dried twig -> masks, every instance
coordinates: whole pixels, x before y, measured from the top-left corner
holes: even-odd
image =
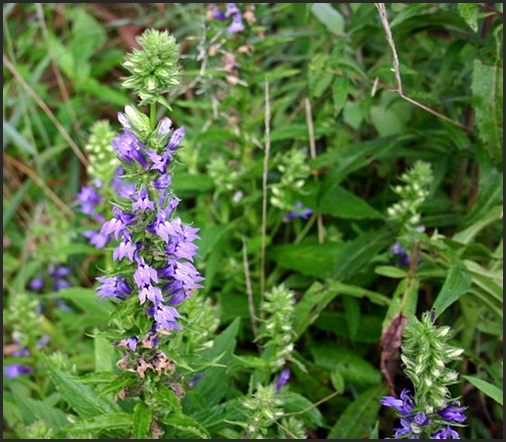
[[[243,259],[244,271],[246,283],[246,290],[248,298],[248,304],[251,321],[253,334],[256,339],[257,333],[257,323],[254,304],[252,287],[250,275],[249,271],[249,267],[247,255],[247,249],[245,240],[243,238]]]
[[[267,182],[268,168],[270,148],[270,108],[269,85],[266,79],[265,86],[265,146],[262,179],[262,214],[261,237],[261,254],[260,277],[260,296],[262,302],[265,289],[265,269],[266,261],[265,257],[266,241],[267,206],[267,199],[268,195]]]
[[[45,103],[30,86],[19,73],[9,59],[5,53],[3,55],[3,63],[16,79],[39,106],[53,123],[59,132],[66,141],[84,166],[88,166],[88,161],[80,149],[72,139],[66,130],[58,120],[53,113]]]
[[[311,104],[308,98],[306,96],[305,100],[306,118],[308,129],[309,140],[310,148],[310,155],[313,161],[316,157],[316,148],[314,132],[314,127],[312,115],[312,109]],[[317,216],[317,224],[318,240],[321,245],[324,241],[324,235],[323,218],[320,212]],[[318,175],[315,175],[315,180],[318,180]]]
[[[388,17],[385,5],[384,3],[375,3],[375,5],[379,11],[382,24],[385,30],[387,40],[389,44],[392,51],[393,57],[393,69],[396,77],[397,85],[397,90],[401,96],[403,95],[402,80],[401,80],[399,59],[398,56],[388,20]]]

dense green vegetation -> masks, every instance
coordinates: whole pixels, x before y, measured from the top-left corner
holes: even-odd
[[[237,15],[226,15],[226,4],[164,3],[4,3],[3,8],[3,124],[4,438],[210,438],[233,439],[262,436],[272,438],[361,439],[391,437],[399,421],[380,401],[383,395],[397,395],[410,386],[398,351],[406,318],[432,310],[437,325],[453,329],[450,344],[465,351],[451,366],[460,377],[449,389],[466,409],[467,421],[458,431],[464,439],[501,439],[503,420],[503,9],[502,3],[237,3],[244,27],[227,31]],[[171,382],[150,392],[149,401],[130,393],[139,387],[137,375],[118,366],[124,350],[113,344],[122,338],[133,305],[96,297],[98,278],[114,269],[114,241],[98,249],[85,235],[113,217],[112,203],[118,191],[111,182],[118,163],[110,142],[122,130],[117,114],[133,103],[149,116],[149,111],[122,82],[129,73],[122,65],[145,29],[167,30],[180,46],[181,83],[167,94],[154,118],[169,117],[174,127],[184,127],[185,135],[173,166],[173,190],[180,202],[177,211],[183,222],[200,229],[195,266],[206,280],[180,308],[183,330],[174,330],[162,348],[176,366]],[[93,186],[99,176],[103,183],[94,215],[83,213],[82,186]],[[291,376],[277,393],[274,388],[287,367]],[[152,371],[145,382],[159,380]]]

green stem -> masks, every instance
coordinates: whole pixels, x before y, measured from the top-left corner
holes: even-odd
[[[156,106],[153,102],[151,105],[150,103],[150,120],[151,128],[154,129],[155,129],[156,121]]]

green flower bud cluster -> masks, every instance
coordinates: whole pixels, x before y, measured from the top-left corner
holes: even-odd
[[[293,350],[293,344],[294,336],[292,323],[294,314],[295,302],[294,293],[281,284],[265,294],[265,300],[261,307],[262,318],[264,316],[258,339],[266,339],[264,346],[265,350],[264,355],[268,357],[271,367],[275,371],[283,366]]]
[[[302,151],[298,149],[292,149],[287,154],[279,155],[273,160],[278,164],[277,168],[282,175],[279,181],[271,185],[272,195],[270,201],[272,205],[286,211],[292,210],[297,198],[301,192],[307,179],[310,174],[310,167],[307,163],[307,155]]]
[[[20,348],[25,347],[29,349],[33,349],[43,333],[42,328],[44,317],[38,311],[39,304],[37,300],[25,293],[20,293],[11,297],[11,302],[8,309],[9,315],[9,323],[12,327],[12,336],[14,340],[18,342]]]
[[[131,75],[125,78],[122,84],[123,87],[133,89],[137,93],[141,100],[141,104],[151,104],[160,103],[166,105],[165,99],[161,96],[175,87],[179,86],[181,82],[181,70],[178,63],[179,57],[179,45],[176,43],[175,38],[166,31],[160,31],[153,29],[148,29],[141,36],[136,39],[142,50],[134,49],[132,53],[128,54],[123,65]]]
[[[425,312],[419,321],[414,315],[408,319],[403,335],[402,353],[401,358],[405,366],[404,372],[412,381],[416,394],[414,398],[416,404],[422,407],[427,414],[444,408],[453,400],[447,385],[458,383],[458,373],[447,366],[460,358],[465,349],[452,346],[446,342],[452,337],[452,331],[449,326],[436,327],[431,312]]]
[[[217,307],[212,305],[212,300],[199,291],[196,291],[193,295],[186,300],[179,308],[180,313],[184,315],[187,319],[187,323],[185,329],[186,333],[180,333],[180,335],[185,341],[185,353],[194,354],[206,349],[212,347],[215,336],[215,332],[220,324]]]
[[[307,435],[305,427],[303,421],[300,420],[292,416],[281,419],[280,423],[282,427],[278,428],[278,435],[277,439],[306,439]]]
[[[224,192],[230,192],[237,188],[237,184],[239,180],[239,172],[233,169],[223,156],[218,156],[213,158],[208,166],[208,172],[210,177],[212,178],[216,188],[216,196]]]
[[[402,199],[387,209],[387,213],[389,218],[400,223],[408,231],[412,231],[420,224],[421,218],[419,209],[429,194],[429,187],[433,180],[433,177],[431,164],[423,161],[416,161],[412,168],[401,175],[400,179],[406,185],[398,185],[393,187],[393,191]]]
[[[116,134],[111,127],[109,121],[105,120],[99,120],[92,125],[90,129],[90,135],[87,143],[84,147],[88,154],[88,159],[89,163],[87,168],[87,172],[90,178],[96,178],[105,184],[109,184],[113,178],[115,172],[120,165],[120,163],[113,148],[111,143]]]
[[[41,418],[30,425],[26,427],[26,439],[53,439],[54,433],[52,429],[47,427],[45,423]]]
[[[248,423],[245,429],[245,438],[252,439],[266,438],[269,427],[284,414],[281,408],[283,401],[275,396],[275,385],[262,386],[261,384],[257,384],[257,389],[253,396],[245,399],[242,403],[243,407],[252,414],[248,417]]]

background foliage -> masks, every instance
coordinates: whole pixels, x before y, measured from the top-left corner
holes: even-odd
[[[4,374],[4,438],[27,437],[42,422],[55,435],[116,437],[133,416],[145,415],[122,408],[105,388],[112,378],[103,375],[100,395],[95,394],[99,375],[114,372],[117,355],[105,338],[92,338],[106,327],[112,304],[96,301],[93,288],[111,250],[97,250],[82,235],[92,221],[75,209],[75,196],[88,179],[85,166],[90,129],[97,120],[108,120],[114,131],[119,130],[117,114],[133,98],[119,86],[126,73],[121,67],[125,54],[137,46],[135,39],[145,28],[168,29],[182,47],[183,86],[168,97],[171,121],[186,129],[185,147],[179,152],[173,187],[181,200],[180,217],[201,229],[197,265],[206,279],[198,303],[206,299],[220,322],[208,332],[214,345],[200,356],[218,362],[182,402],[187,420],[165,422],[171,430],[164,437],[238,437],[237,399],[251,389],[250,379],[261,379],[255,336],[259,323],[251,316],[252,307],[258,313],[266,292],[282,283],[296,294],[293,322],[294,347],[289,364],[292,373],[284,399],[286,412],[298,413],[310,438],[348,438],[390,437],[395,418],[377,402],[390,386],[398,393],[406,384],[400,364],[388,353],[381,333],[390,331],[396,315],[435,310],[440,324],[450,325],[456,332],[453,343],[467,350],[456,370],[463,376],[454,393],[467,406],[468,426],[460,430],[463,438],[497,439],[502,434],[502,380],[503,288],[502,288],[503,46],[502,3],[450,3],[387,4],[388,21],[400,64],[397,77],[393,71],[392,49],[375,3],[238,4],[248,19],[244,31],[227,35],[226,23],[213,19],[209,11],[211,3],[3,4],[3,245],[4,245],[4,365],[23,360],[15,351],[17,332],[27,336],[31,356],[27,360],[35,372],[7,380]],[[388,214],[389,207],[407,198],[395,191],[402,175],[420,161],[431,164],[427,196],[417,209],[425,232],[405,231],[405,222],[396,222]],[[72,272],[67,277],[70,287],[57,290],[49,285],[48,265],[64,265]],[[411,265],[400,265],[391,248],[399,240],[411,252]],[[298,201],[314,212],[307,218],[285,219]],[[46,287],[38,291],[28,287],[32,278],[45,274]],[[134,435],[143,436],[143,423],[134,417]],[[49,340],[37,349],[41,337],[48,336]],[[87,425],[73,425],[81,417]]]

